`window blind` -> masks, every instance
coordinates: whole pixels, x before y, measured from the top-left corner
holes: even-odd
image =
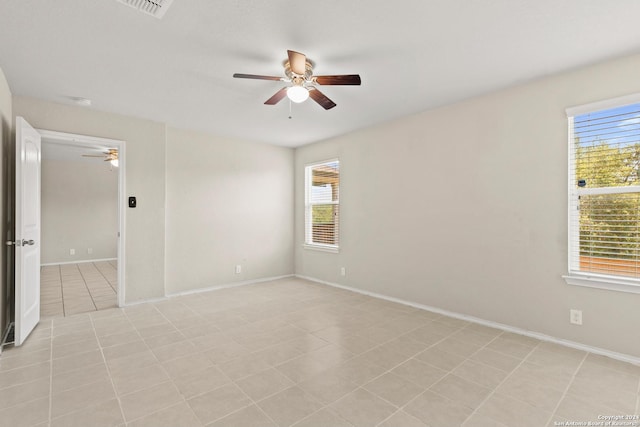
[[[305,170],[305,200],[305,243],[309,245],[316,245],[337,248],[339,243],[339,190],[340,184],[339,161],[334,160],[308,166]]]
[[[569,117],[570,131],[570,176],[569,180],[570,202],[569,236],[570,246],[569,271],[573,272],[616,277],[640,279],[640,184],[638,174],[640,159],[640,103]]]

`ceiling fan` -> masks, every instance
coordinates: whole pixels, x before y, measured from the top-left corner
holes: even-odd
[[[118,158],[118,150],[116,149],[108,149],[108,150],[100,154],[94,154],[96,155],[88,154],[82,154],[83,157],[93,157],[104,158],[104,161],[109,161],[112,165],[117,167],[119,163]]]
[[[326,110],[333,108],[337,105],[319,90],[315,85],[361,85],[361,80],[360,76],[356,74],[346,75],[313,76],[313,64],[304,54],[290,50],[288,50],[288,59],[284,63],[284,73],[286,77],[268,76],[248,74],[241,74],[237,73],[232,76],[235,78],[239,78],[280,81],[291,83],[291,85],[281,89],[265,102],[266,105],[275,105],[286,96],[292,101],[298,103],[304,102],[309,96]]]

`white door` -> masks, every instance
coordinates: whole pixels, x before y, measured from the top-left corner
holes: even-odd
[[[15,323],[14,338],[16,346],[20,346],[38,323],[40,319],[40,190],[41,138],[39,133],[34,129],[21,117],[16,117],[16,182],[15,205],[16,212],[15,271]]]

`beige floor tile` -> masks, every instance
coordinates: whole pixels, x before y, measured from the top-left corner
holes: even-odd
[[[141,352],[125,357],[124,357],[111,360],[107,362],[107,366],[112,374],[124,371],[130,371],[141,367],[150,365],[158,362],[151,350]]]
[[[351,423],[327,407],[355,395],[369,395],[391,408],[388,416],[375,422],[387,427],[468,425],[472,426],[544,426],[555,420],[580,419],[601,413],[634,413],[640,410],[640,369],[634,365],[440,315],[295,279],[291,279],[172,299],[155,303],[43,320],[21,348],[6,348],[0,359],[0,406],[17,404],[23,397],[35,399],[31,413],[16,421],[6,409],[0,409],[0,427],[6,419],[31,425],[88,424],[85,417],[96,414],[95,425],[104,417],[104,424],[123,427],[115,396],[120,396],[127,422],[142,425],[180,425],[174,416],[188,408],[183,425],[202,425],[184,399],[199,405],[199,414],[215,425],[306,425],[352,426],[365,423],[353,414]],[[69,312],[88,303],[114,302],[115,292],[106,281],[114,274],[97,271],[111,266],[99,264],[49,268],[51,280],[42,280],[42,297],[58,298],[65,287]],[[54,419],[48,420],[47,382],[50,377]],[[220,399],[207,403],[218,391]],[[361,402],[349,409],[356,413]],[[375,417],[375,411],[366,411],[365,415]],[[478,405],[477,411],[469,418],[469,412]],[[51,303],[51,316],[57,308]]]
[[[270,368],[252,375],[248,376],[236,381],[237,384],[252,400],[257,401],[284,390],[294,385],[294,383],[288,378],[277,370],[272,368]]]
[[[183,335],[176,331],[160,335],[158,335],[153,337],[144,339],[145,344],[151,349],[157,348],[173,344],[174,345],[178,345],[182,342],[186,342],[186,339]]]
[[[325,408],[312,414],[309,416],[294,424],[294,427],[353,427],[353,424],[352,424],[340,417],[332,411]],[[411,427],[410,425],[405,427]]]
[[[299,387],[320,402],[324,404],[329,404],[354,391],[358,386],[358,385],[345,379],[345,378],[335,373],[327,373],[325,372],[307,379],[299,383],[298,386]]]
[[[582,362],[586,356],[586,352],[569,348],[555,344],[547,343],[542,343],[531,352],[526,360],[531,363],[542,365],[560,365],[575,370]]]
[[[208,425],[208,427],[277,427],[274,421],[268,418],[266,414],[255,405],[251,405],[235,412],[213,423]]]
[[[0,411],[0,427],[32,427],[37,424],[48,420],[49,414],[49,398],[46,397],[1,410]]]
[[[217,420],[251,404],[251,400],[234,384],[228,384],[206,393],[190,399],[187,402],[202,424],[207,424]]]
[[[487,401],[485,401],[477,411],[478,415],[482,415],[489,418],[497,421],[507,426],[530,427],[534,427],[545,426],[552,413],[542,410],[524,402],[496,393],[491,396]]]
[[[317,359],[317,358],[310,354],[303,354],[303,355],[286,362],[275,367],[277,370],[281,372],[295,383],[302,381],[307,378],[317,375],[329,369],[330,368],[325,361]]]
[[[515,379],[527,381],[535,383],[544,383],[546,386],[554,388],[560,391],[564,391],[571,382],[573,377],[572,370],[569,370],[562,366],[554,365],[538,365],[524,361],[517,369],[512,372],[510,377]]]
[[[433,348],[467,358],[482,348],[483,347],[472,342],[464,341],[459,340],[452,337],[449,337],[438,343]]]
[[[29,382],[45,377],[49,377],[51,373],[51,363],[48,361],[47,361],[24,367],[6,371],[0,371],[0,389],[17,385]]]
[[[514,340],[499,336],[494,340],[487,344],[486,348],[492,350],[517,358],[524,358],[530,354],[533,351],[534,347]]]
[[[159,324],[143,328],[138,328],[138,332],[143,339],[147,339],[178,331],[170,324],[165,320]]]
[[[266,348],[256,352],[256,356],[272,366],[276,366],[293,359],[303,354],[303,352],[299,350],[296,343],[292,343],[288,341],[272,346]]]
[[[389,418],[379,425],[379,427],[430,427],[418,419],[402,411],[398,411]]]
[[[467,419],[462,425],[464,427],[509,427],[501,423],[490,418],[476,413]]]
[[[412,357],[424,351],[428,346],[427,344],[421,342],[409,337],[405,335],[406,336],[399,337],[381,345],[381,348],[387,348],[391,349],[396,352],[401,354],[407,358]]]
[[[119,344],[108,347],[102,349],[102,352],[106,361],[109,362],[115,359],[131,356],[133,354],[148,351],[149,348],[143,340],[139,340],[126,343]]]
[[[120,374],[121,375],[113,373],[111,377],[117,394],[122,395],[149,388],[155,385],[165,382],[170,379],[168,376],[159,364],[153,364],[148,366],[140,367],[133,371]]]
[[[637,377],[640,377],[640,365],[636,365],[628,363],[613,359],[609,357],[589,353],[584,363],[584,366],[588,366],[592,364],[611,369]]]
[[[109,380],[109,374],[104,363],[98,363],[98,364],[88,366],[75,370],[52,376],[52,393],[55,394],[95,382],[104,380],[105,381]]]
[[[390,371],[394,374],[418,385],[424,388],[428,388],[444,377],[447,373],[447,372],[415,359],[410,359],[410,360]]]
[[[89,406],[94,406],[109,400],[115,399],[115,394],[110,380],[102,380],[85,385],[52,395],[52,408],[51,415],[53,419],[69,413],[78,411]]]
[[[49,396],[50,386],[50,377],[43,377],[33,381],[0,389],[0,409],[4,409],[8,407],[14,406],[22,403],[28,401]]]
[[[482,386],[464,379],[453,374],[449,374],[430,388],[430,390],[453,401],[464,405],[472,409],[477,408],[491,392],[491,389]]]
[[[609,384],[609,381],[594,381],[577,375],[568,390],[567,393],[585,401],[594,402],[610,407],[620,413],[631,414],[635,412],[638,394],[632,390],[627,389],[623,386],[619,386],[615,384]]]
[[[563,392],[551,387],[547,386],[543,383],[533,382],[514,377],[510,377],[495,390],[501,394],[525,402],[549,412],[553,412],[559,403],[563,395]]]
[[[152,351],[155,356],[159,362],[164,362],[187,356],[196,353],[197,351],[194,345],[188,341],[182,341],[159,347],[153,348]]]
[[[470,359],[464,362],[454,369],[453,373],[460,377],[473,382],[492,389],[499,385],[507,376],[508,372],[495,368]]]
[[[53,346],[52,351],[53,359],[57,359],[62,357],[66,357],[81,353],[97,350],[99,349],[98,342],[95,338],[89,338],[84,340],[62,345],[55,343]]]
[[[53,376],[58,375],[62,373],[71,371],[102,363],[105,361],[100,350],[94,350],[87,352],[81,353],[53,360]]]
[[[495,336],[488,335],[480,332],[477,332],[467,328],[464,328],[452,334],[451,337],[458,340],[468,342],[482,347],[486,345],[490,342],[495,339]]]
[[[317,401],[298,387],[292,387],[259,402],[258,405],[279,427],[288,427],[322,408],[322,404]]]
[[[54,337],[52,342],[54,346],[63,345],[67,345],[79,342],[95,339],[95,334],[91,327],[86,327],[87,323],[82,322],[81,324],[71,326],[73,329],[67,332],[68,327],[65,327],[65,333],[60,333],[60,328],[54,326],[53,333]],[[82,327],[81,331],[78,327]]]
[[[168,381],[154,386],[150,388],[134,392],[120,397],[120,403],[125,418],[128,422],[148,415],[176,404],[184,400],[172,382]]]
[[[99,345],[104,348],[133,342],[140,341],[140,336],[133,328],[129,331],[116,333],[111,335],[102,336],[98,336]]]
[[[484,348],[471,356],[470,359],[477,361],[498,369],[508,372],[512,371],[522,362],[522,358],[518,358],[503,354],[496,351]]]
[[[359,385],[367,383],[386,372],[386,369],[358,356],[357,357],[328,370],[327,373],[334,373],[349,381]]]
[[[231,382],[217,367],[212,366],[203,370],[174,378],[173,381],[176,386],[182,395],[187,399],[200,395],[218,388]]]
[[[420,394],[426,389],[411,382],[392,373],[387,373],[364,385],[363,388],[373,393],[387,401],[399,407],[403,406]]]
[[[180,402],[175,405],[138,419],[128,424],[128,427],[200,427],[204,424],[200,422],[186,402]]]
[[[197,373],[214,365],[204,354],[197,353],[165,362],[161,363],[163,367],[173,379],[183,376]]]
[[[124,419],[118,401],[114,399],[96,405],[83,408],[78,411],[53,419],[51,423],[51,427],[85,427],[89,426],[96,427],[116,427],[124,425]]]
[[[255,374],[271,367],[272,366],[256,354],[252,353],[247,355],[236,358],[227,362],[221,363],[218,366],[223,373],[233,380],[237,380],[246,376]]]
[[[433,347],[431,347],[416,355],[413,357],[416,359],[447,371],[451,370],[463,363],[467,359],[463,356],[446,352]]]
[[[363,389],[357,389],[331,405],[331,409],[335,411],[340,417],[348,421],[356,427],[365,427],[379,424],[393,414],[397,410],[394,406],[369,392]]]
[[[460,426],[472,412],[468,407],[450,400],[444,397],[430,391],[426,391],[404,407],[404,411],[418,419],[429,426],[436,426],[449,427]]]

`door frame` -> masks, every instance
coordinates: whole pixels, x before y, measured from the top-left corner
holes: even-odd
[[[84,135],[67,133],[41,129],[36,129],[41,135],[43,142],[57,144],[72,145],[82,147],[99,147],[110,146],[118,149],[118,227],[117,254],[117,301],[118,307],[125,307],[125,249],[126,235],[125,219],[126,205],[123,200],[126,194],[125,170],[126,162],[125,141]]]

